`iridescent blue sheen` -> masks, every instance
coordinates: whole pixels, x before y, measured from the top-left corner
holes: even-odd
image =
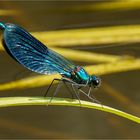
[[[91,84],[95,83],[97,85],[99,80],[93,76],[89,76],[85,70],[81,67],[77,66],[56,52],[55,52],[47,47],[22,28],[14,24],[9,23],[3,24],[5,23],[0,22],[0,29],[4,30],[3,39],[3,43],[6,50],[12,58],[25,67],[35,72],[42,74],[49,74],[58,73],[62,75],[62,77],[65,77],[70,79],[78,84]]]
[[[90,77],[85,70],[81,67],[77,66],[71,74],[71,79],[77,83],[81,84],[85,84],[89,82],[90,78]]]
[[[50,74],[55,73],[66,74],[73,70],[75,67],[76,66],[66,59],[59,54],[49,49],[43,44],[22,28],[16,25],[12,24],[5,24],[5,27],[3,39],[5,48],[12,57],[18,62],[27,68],[35,72],[43,74]]]
[[[0,27],[3,31],[5,28],[5,24],[1,22],[0,23]]]

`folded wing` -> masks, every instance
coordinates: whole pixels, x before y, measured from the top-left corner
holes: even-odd
[[[4,24],[6,25],[5,27],[3,39],[4,44],[5,48],[10,55],[18,62],[27,68],[35,72],[43,74],[51,74],[55,73],[64,74],[69,74],[75,67],[75,65],[71,62],[59,54],[49,49],[43,44],[22,28],[16,25],[12,24]]]

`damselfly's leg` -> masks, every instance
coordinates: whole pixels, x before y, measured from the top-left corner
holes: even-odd
[[[102,105],[102,103],[96,99],[93,95],[89,94],[91,93],[91,86],[89,86],[88,97],[90,97],[95,100],[98,104]]]
[[[68,90],[72,97],[73,100],[73,97],[74,99],[73,94],[71,90],[67,84],[66,81],[64,81],[62,80],[64,84]]]
[[[66,78],[62,77],[62,80],[69,90],[70,94],[71,93],[73,99],[73,94],[70,89],[67,85],[66,83],[72,84],[71,85],[72,89],[74,92],[79,101],[80,101],[79,96],[76,94],[78,94],[75,89],[73,85],[79,86],[78,85],[78,84],[71,80]]]
[[[55,80],[56,81],[61,81],[61,79],[53,79],[46,92],[44,96],[45,97],[46,97],[51,87]]]
[[[88,94],[86,95],[90,96],[91,90],[91,86],[89,86]]]
[[[97,100],[95,99],[90,96],[87,96],[89,95],[82,90],[80,89],[78,90],[81,92],[94,102]]]
[[[81,107],[81,102],[79,97],[79,93],[76,92],[78,91],[76,91],[74,86],[78,86],[76,84],[72,84],[72,88],[79,102],[79,103]]]
[[[55,97],[60,88],[62,84],[62,80],[60,80],[52,96],[50,99],[49,104],[48,102],[48,106],[51,102],[53,98],[54,97]]]
[[[97,103],[100,104],[102,107],[103,109],[103,104],[92,95],[88,98],[94,99],[93,100]]]
[[[99,104],[103,107],[103,106],[100,101],[97,100],[94,96],[90,96],[90,95],[89,91],[88,94],[83,91],[84,90],[79,89],[80,93],[81,92],[94,102],[98,103]],[[91,91],[91,89],[88,90]]]

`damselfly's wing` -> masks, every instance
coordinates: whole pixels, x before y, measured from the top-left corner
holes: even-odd
[[[3,40],[5,48],[10,55],[18,62],[27,68],[35,72],[43,74],[51,74],[56,73],[65,74],[69,74],[75,67],[75,65],[69,61],[59,54],[49,49],[39,41],[26,31],[20,27],[16,25],[12,24],[5,24],[5,27]]]

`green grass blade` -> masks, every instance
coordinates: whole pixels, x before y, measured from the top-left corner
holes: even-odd
[[[50,98],[46,97],[48,98],[40,97],[2,97],[4,98],[0,98],[0,107],[8,107],[17,106],[34,105],[47,105],[49,102],[49,105],[66,106],[75,106],[80,107],[79,101],[77,100],[70,99],[64,98],[53,98],[52,102],[50,104]],[[106,112],[107,112],[123,117],[128,119],[137,123],[140,123],[140,118],[124,112],[117,109],[115,109],[111,107],[103,105],[102,105],[95,103],[85,101],[81,101],[81,107],[94,109],[99,110]]]

